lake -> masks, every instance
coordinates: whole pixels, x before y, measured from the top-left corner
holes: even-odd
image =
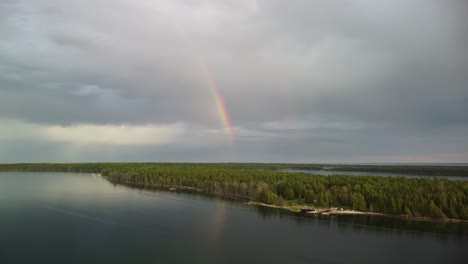
[[[321,170],[313,170],[291,169],[287,169],[283,172],[289,172],[306,173],[327,176],[337,175],[360,176],[366,176],[389,177],[393,177],[416,178],[437,178],[451,180],[457,180],[468,181],[468,177],[456,176],[446,176],[424,175],[420,175],[400,173],[371,172],[351,171],[343,171]]]
[[[380,217],[360,216],[308,217],[267,208],[261,208],[195,194],[185,194],[173,192],[140,190],[112,184],[105,179],[92,174],[56,173],[0,172],[0,264],[17,263],[289,263],[465,263],[468,256],[468,224],[441,224]]]

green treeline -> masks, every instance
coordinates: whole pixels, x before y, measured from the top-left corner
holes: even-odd
[[[55,170],[62,171],[68,169],[72,171],[75,169],[83,170],[83,172],[90,170],[97,172],[105,168],[113,167],[134,166],[161,165],[169,165],[225,169],[248,170],[259,170],[280,171],[289,169],[304,170],[317,170],[366,172],[405,174],[444,176],[468,176],[468,166],[449,166],[397,165],[347,165],[325,164],[292,164],[270,163],[21,163],[19,164],[0,164],[0,170],[25,170],[46,171]]]
[[[303,204],[328,207],[333,206],[352,208],[357,210],[399,215],[462,219],[468,220],[468,181],[451,181],[444,179],[430,179],[426,178],[416,179],[385,177],[355,176],[322,176],[300,173],[279,172],[265,169],[260,166],[256,169],[250,164],[239,166],[235,164],[202,164],[180,163],[93,163],[45,164],[0,164],[0,170],[52,171],[89,172],[101,173],[113,182],[124,184],[136,184],[159,187],[174,187],[181,186],[201,189],[208,193],[224,196],[236,196],[271,204],[283,205],[288,204]]]

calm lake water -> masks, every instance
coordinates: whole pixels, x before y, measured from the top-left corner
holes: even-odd
[[[231,263],[436,263],[465,263],[468,256],[468,233],[466,224],[440,224],[379,217],[358,216],[336,217],[307,217],[271,209],[260,208],[194,194],[183,194],[171,192],[139,190],[111,184],[105,179],[88,174],[4,172],[0,174],[0,263]]]
[[[285,172],[290,172],[307,173],[326,176],[333,175],[338,175],[361,176],[371,176],[390,177],[394,177],[417,178],[438,178],[452,180],[457,180],[468,181],[468,177],[456,176],[445,176],[423,175],[406,174],[400,173],[392,173],[370,172],[348,171],[342,171],[320,170],[310,170],[290,169],[286,169]]]

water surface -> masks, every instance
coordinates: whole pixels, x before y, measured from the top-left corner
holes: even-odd
[[[393,177],[416,178],[435,178],[451,180],[457,180],[468,181],[468,177],[458,176],[447,176],[425,175],[421,175],[402,173],[373,172],[353,171],[343,171],[321,170],[313,170],[291,169],[286,169],[285,172],[290,172],[307,173],[326,176],[338,175],[359,176],[368,176],[389,177]]]
[[[466,225],[454,224],[445,225],[370,217],[345,217],[317,218],[288,214],[275,210],[254,207],[198,195],[159,191],[154,192],[132,189],[112,184],[102,178],[90,174],[2,172],[0,176],[0,263],[206,263],[464,263],[467,257],[468,240]]]

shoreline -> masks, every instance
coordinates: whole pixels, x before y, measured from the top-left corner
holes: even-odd
[[[437,223],[459,223],[468,224],[468,220],[458,219],[452,219],[448,218],[444,219],[440,219],[427,217],[409,217],[401,215],[395,215],[382,213],[359,211],[355,210],[343,209],[339,209],[334,207],[326,208],[318,208],[306,205],[295,205],[283,206],[267,204],[259,202],[254,201],[250,201],[244,204],[262,207],[273,208],[282,210],[286,210],[293,213],[299,213],[301,212],[309,216],[321,215],[323,216],[346,215],[358,215],[377,216],[384,217],[395,218],[412,221],[419,221]]]
[[[226,198],[240,202],[247,205],[285,210],[294,213],[303,213],[309,217],[317,215],[327,216],[342,215],[359,215],[376,216],[403,219],[402,220],[429,222],[436,223],[457,223],[468,224],[468,220],[447,218],[441,219],[426,217],[416,217],[412,216],[410,217],[402,215],[396,215],[381,213],[360,211],[333,207],[328,208],[297,204],[293,205],[283,205],[283,206],[259,202],[250,197],[236,195],[225,193],[220,193],[205,191],[207,190],[188,186],[161,186],[150,184],[131,182],[111,182],[132,188],[137,186],[146,187],[174,192],[195,193],[207,195],[222,199],[226,199]],[[109,180],[107,176],[101,176],[107,180]],[[242,202],[242,200],[248,200],[248,202]]]

